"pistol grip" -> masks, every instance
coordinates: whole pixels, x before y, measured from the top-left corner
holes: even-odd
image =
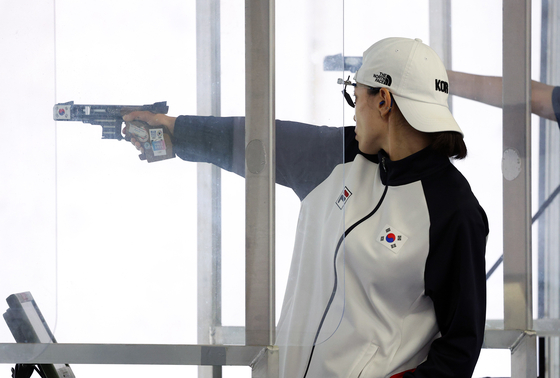
[[[138,158],[151,162],[163,160],[175,157],[172,148],[172,142],[168,131],[166,127],[162,125],[157,126],[153,126],[141,121],[132,121],[127,123],[127,133],[126,137],[128,141],[133,137],[138,140],[144,150],[144,153],[140,154]]]

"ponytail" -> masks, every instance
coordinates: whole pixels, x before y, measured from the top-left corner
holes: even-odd
[[[432,149],[441,153],[451,158],[458,159],[462,159],[466,157],[467,153],[467,148],[462,135],[460,133],[452,131],[448,131],[444,132],[439,132],[433,133],[433,141],[431,145]]]

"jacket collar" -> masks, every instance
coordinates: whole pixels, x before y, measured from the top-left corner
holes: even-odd
[[[378,154],[378,160],[380,167],[381,178],[384,185],[396,186],[403,185],[420,180],[425,177],[449,166],[451,163],[448,157],[435,151],[430,146],[422,150],[403,159],[396,161],[391,161],[386,152],[382,149]]]

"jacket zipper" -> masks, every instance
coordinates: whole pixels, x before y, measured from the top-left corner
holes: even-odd
[[[310,354],[305,372],[302,378],[306,378],[311,362],[318,337],[322,328],[324,321],[330,309],[338,288],[338,276],[336,266],[336,261],[340,246],[349,233],[359,225],[374,215],[380,207],[385,197],[388,190],[388,185],[385,185],[382,195],[374,209],[369,213],[349,227],[345,231],[338,241],[334,256],[334,268],[335,280],[330,298],[325,309],[315,336]],[[385,172],[387,172],[386,163],[385,164],[386,158],[382,157],[381,164]]]

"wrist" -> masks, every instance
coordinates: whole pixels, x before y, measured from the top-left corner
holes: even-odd
[[[168,130],[170,134],[173,134],[176,117],[172,117],[162,114],[158,114],[155,120],[156,121],[155,123],[165,126]]]

